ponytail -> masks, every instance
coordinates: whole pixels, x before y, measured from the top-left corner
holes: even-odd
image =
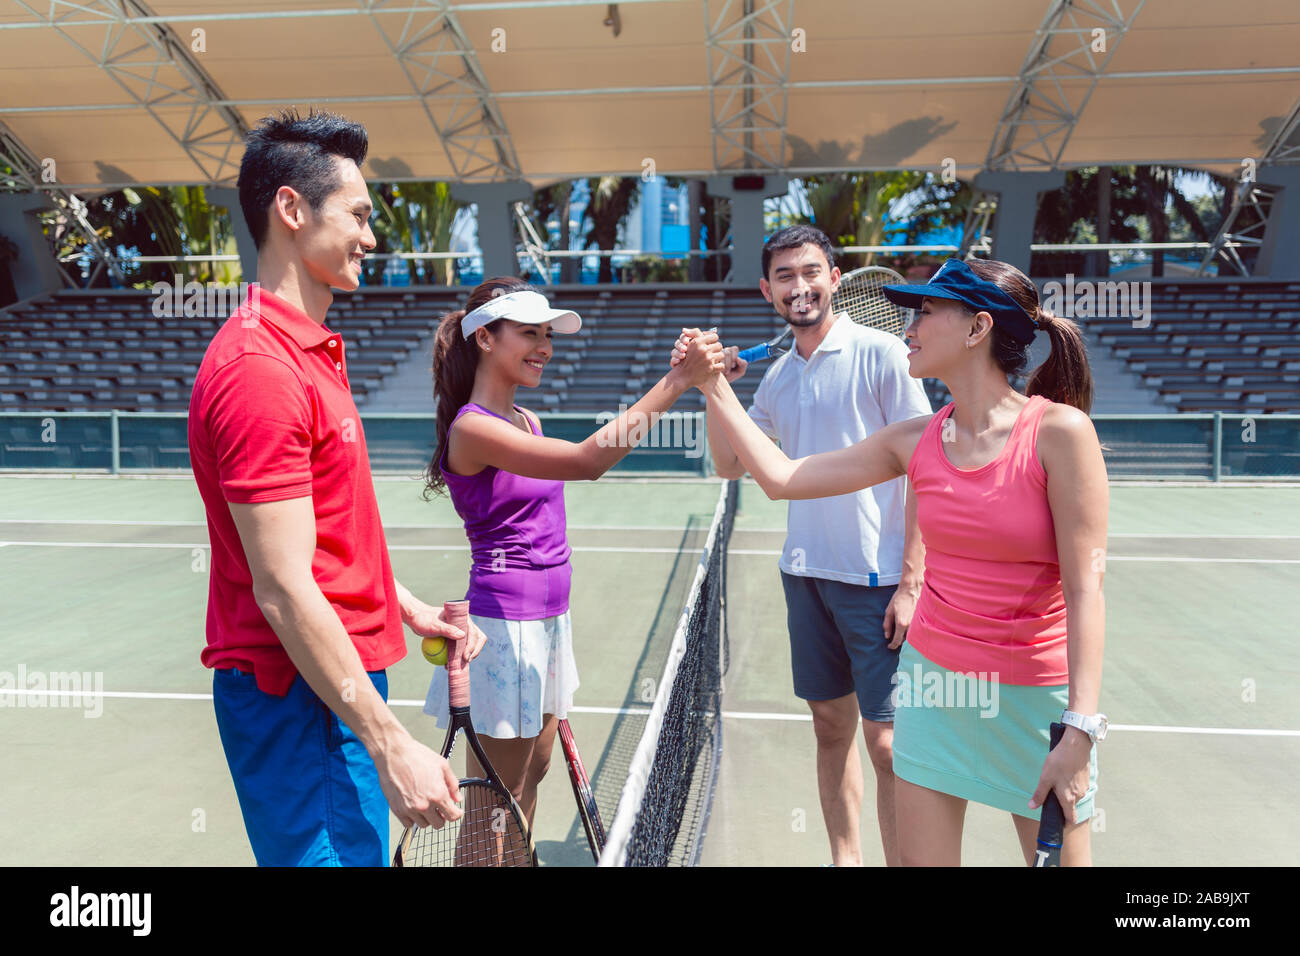
[[[1037,311],[1036,325],[1049,336],[1051,349],[1049,358],[1031,374],[1026,387],[1026,395],[1042,395],[1054,402],[1072,405],[1086,413],[1090,412],[1094,396],[1094,384],[1087,357],[1085,345],[1078,325],[1071,320],[1058,317],[1040,307]]]
[[[1094,384],[1081,331],[1073,321],[1058,317],[1040,307],[1037,288],[1019,269],[1005,262],[973,259],[966,263],[981,278],[994,283],[1013,299],[1033,318],[1035,326],[1049,335],[1051,351],[1047,360],[1030,375],[1026,387],[1027,396],[1041,395],[1053,402],[1072,405],[1086,413],[1090,412],[1094,395]],[[1017,342],[995,322],[992,333],[992,355],[999,368],[1009,376],[1021,374],[1028,362],[1028,345]]]
[[[434,337],[432,369],[436,420],[436,439],[433,454],[425,472],[426,486],[424,497],[445,492],[446,483],[441,466],[441,458],[450,428],[460,410],[469,400],[473,390],[480,353],[476,337],[464,338],[461,329],[461,320],[470,312],[499,295],[532,289],[524,280],[512,277],[487,279],[472,291],[464,309],[446,313],[440,321]],[[483,327],[492,335],[498,332],[504,319],[497,319]]]

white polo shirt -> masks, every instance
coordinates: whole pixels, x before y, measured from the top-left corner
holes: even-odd
[[[845,448],[889,424],[933,413],[920,381],[908,374],[907,346],[898,337],[859,325],[841,314],[807,361],[794,348],[771,365],[756,391],[749,415],[769,437],[777,438],[790,459]],[[905,530],[905,476],[852,494],[789,502],[787,537],[779,565],[787,573],[869,586],[897,585],[901,577]]]

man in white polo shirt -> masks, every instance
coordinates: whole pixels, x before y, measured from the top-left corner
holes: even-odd
[[[785,589],[795,692],[811,706],[816,739],[819,795],[835,865],[862,865],[859,825],[864,783],[855,739],[859,717],[877,782],[877,810],[886,863],[898,865],[892,761],[894,675],[898,656],[921,586],[923,550],[912,507],[905,508],[906,478],[902,477],[856,493],[789,503],[787,538],[779,564]],[[831,311],[831,299],[841,277],[829,238],[811,226],[794,226],[775,233],[764,246],[761,292],[793,330],[794,347],[770,366],[757,389],[749,416],[793,458],[847,447],[891,423],[932,413],[920,381],[909,376],[906,345],[897,337],[859,325]],[[710,420],[707,437],[717,473],[736,479],[745,472],[723,432]],[[746,363],[732,357],[731,382],[745,373]]]

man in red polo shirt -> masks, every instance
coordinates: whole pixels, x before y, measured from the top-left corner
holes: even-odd
[[[214,669],[214,703],[220,733],[254,854],[261,865],[387,865],[390,808],[403,825],[440,826],[459,817],[457,780],[445,760],[412,737],[387,706],[386,668],[406,656],[403,622],[421,636],[463,636],[393,578],[368,463],[364,432],[348,385],[344,341],[323,324],[335,289],[356,289],[365,252],[376,245],[368,221],[372,205],[360,169],[369,146],[364,128],[327,113],[267,117],[248,137],[238,182],[241,207],[258,248],[258,284],[211,341],[195,380],[189,412],[189,445],[194,473],[207,513],[212,555],[204,664]],[[484,636],[473,629],[469,655],[477,654]]]

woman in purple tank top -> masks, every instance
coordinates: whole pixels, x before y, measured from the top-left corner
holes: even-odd
[[[437,330],[433,366],[437,411],[437,444],[427,475],[430,490],[449,493],[469,537],[473,559],[467,596],[472,619],[488,638],[480,655],[471,662],[471,716],[488,756],[532,825],[538,784],[547,771],[558,725],[572,703],[579,680],[572,653],[569,611],[570,569],[563,492],[565,480],[595,480],[626,455],[653,420],[689,389],[688,376],[721,365],[721,358],[700,354],[666,375],[625,413],[579,443],[544,437],[537,417],[514,403],[518,387],[537,387],[552,353],[551,334],[577,332],[582,322],[574,312],[550,308],[546,299],[521,280],[509,277],[486,280],[471,293],[465,310],[446,314]],[[440,668],[430,686],[425,708],[444,727],[448,720],[447,672]],[[467,754],[471,775],[481,772],[472,754]]]
[[[1104,634],[1103,581],[1108,495],[1106,470],[1096,432],[1088,416],[1094,387],[1078,326],[1041,308],[1036,287],[1017,269],[1005,262],[950,259],[926,285],[885,287],[888,299],[918,311],[907,330],[910,375],[941,378],[955,398],[941,413],[889,425],[849,448],[790,461],[750,420],[722,375],[702,371],[695,377],[732,449],[713,443],[724,458],[734,452],[772,499],[807,499],[850,493],[907,474],[926,551],[922,591],[895,676],[894,762],[898,843],[905,865],[959,864],[965,808],[970,799],[1011,812],[1026,863],[1037,861],[1037,812],[1051,791],[1066,810],[1062,860],[1067,866],[1090,864],[1089,824],[1096,787],[1095,742],[1105,737],[1106,717],[1098,713]],[[1052,354],[1029,378],[1025,395],[1012,388],[1007,377],[1024,369],[1035,330],[1048,333]],[[697,330],[685,330],[674,351],[673,362],[722,350],[696,341]],[[1048,726],[1056,720],[1067,725],[1061,742],[1048,753]]]

